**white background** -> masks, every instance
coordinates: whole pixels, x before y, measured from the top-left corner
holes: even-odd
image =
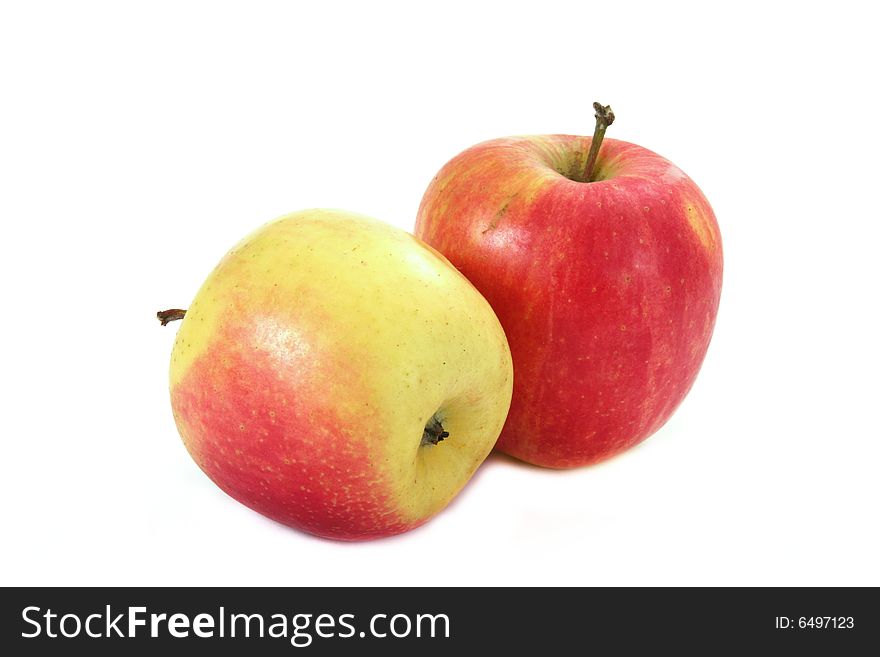
[[[863,3],[736,3],[721,11],[711,3],[550,2],[456,3],[226,2],[5,2],[0,10],[0,219],[2,223],[2,547],[2,584],[178,584],[329,585],[333,584],[880,585],[880,435],[878,431],[878,126],[876,30]],[[282,213],[320,205],[355,210],[411,230],[423,189],[446,159],[478,141],[512,134],[592,132],[592,100],[613,104],[618,119],[608,135],[636,142],[668,157],[696,179],[715,208],[725,243],[725,283],[715,337],[697,384],[674,418],[645,444],[601,466],[559,473],[492,457],[451,507],[428,525],[401,537],[364,544],[336,544],[276,525],[226,497],[193,464],[176,434],[167,393],[168,360],[176,326],[159,327],[155,310],[186,305],[217,260],[245,233]]]

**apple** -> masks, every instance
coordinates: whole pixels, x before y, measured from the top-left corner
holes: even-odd
[[[722,243],[714,212],[696,184],[677,166],[639,145],[602,138],[613,117],[609,107],[597,105],[597,128],[594,138],[568,135],[527,136],[492,140],[469,148],[447,163],[429,185],[418,212],[415,234],[443,253],[486,297],[498,315],[509,340],[516,375],[512,406],[496,448],[527,462],[557,469],[584,465],[604,460],[646,439],[666,422],[690,390],[706,353],[714,327],[722,282]]]
[[[173,415],[185,446],[199,467],[229,496],[276,521],[324,537],[345,540],[371,539],[400,533],[420,525],[444,508],[466,483],[494,446],[508,411],[512,388],[512,363],[504,332],[487,301],[444,257],[408,233],[366,217],[334,210],[310,210],[287,215],[260,228],[232,249],[209,276],[188,309],[158,313],[163,323],[183,317],[172,354],[170,381]]]

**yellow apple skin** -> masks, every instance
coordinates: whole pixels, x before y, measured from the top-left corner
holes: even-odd
[[[170,382],[173,414],[184,444],[200,468],[228,495],[274,520],[329,539],[359,540],[388,536],[415,528],[443,509],[462,488],[494,446],[509,410],[513,376],[510,352],[501,325],[486,300],[443,256],[410,234],[370,218],[335,210],[307,210],[282,217],[260,228],[231,250],[208,277],[184,317],[173,349]],[[436,444],[422,438],[433,417],[449,436]]]

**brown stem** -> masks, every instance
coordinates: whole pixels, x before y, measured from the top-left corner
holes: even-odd
[[[171,322],[183,319],[187,311],[183,309],[169,309],[167,310],[157,312],[157,317],[163,327],[164,326]]]
[[[607,128],[614,122],[615,116],[610,105],[602,106],[599,102],[594,102],[593,107],[595,111],[596,124],[593,137],[588,155],[583,177],[584,182],[591,182],[592,180],[594,166]]]

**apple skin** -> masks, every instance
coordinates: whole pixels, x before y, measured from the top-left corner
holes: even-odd
[[[709,346],[718,307],[722,280],[722,242],[713,211],[696,184],[671,162],[640,146],[613,139],[603,140],[592,183],[581,182],[591,137],[552,135],[492,140],[469,148],[445,165],[426,190],[418,215],[415,234],[443,253],[487,297],[505,329],[513,356],[516,376],[511,411],[496,448],[526,462],[557,469],[581,466],[604,460],[646,439],[666,422],[690,390]]]
[[[444,257],[406,232],[365,217],[333,210],[312,210],[289,215],[263,226],[230,251],[207,279],[184,317],[173,348],[170,385],[173,415],[186,448],[203,471],[231,497],[274,520],[329,539],[358,540],[389,536],[417,527],[442,509],[461,489],[493,447],[508,411],[512,387],[512,361],[503,331],[489,304]],[[436,414],[450,435],[438,444],[422,443],[425,425]]]

